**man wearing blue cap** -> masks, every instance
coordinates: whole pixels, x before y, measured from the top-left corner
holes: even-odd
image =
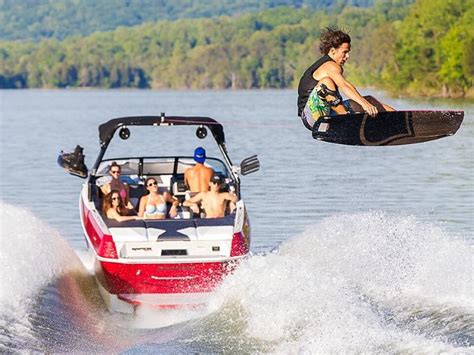
[[[194,193],[204,192],[209,190],[209,183],[214,173],[213,169],[205,166],[204,163],[206,159],[206,153],[205,149],[201,147],[197,147],[194,152],[194,160],[196,161],[196,165],[192,168],[188,168],[185,172],[185,182],[192,194]]]

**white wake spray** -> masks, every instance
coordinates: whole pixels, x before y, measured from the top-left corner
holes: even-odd
[[[15,334],[27,339],[31,334],[31,324],[28,316],[30,309],[40,290],[56,277],[66,271],[79,266],[79,262],[73,251],[57,232],[25,209],[0,202],[0,328],[6,334]],[[5,342],[0,340],[0,344]]]
[[[298,236],[287,241],[275,252],[250,258],[239,267],[236,273],[226,280],[213,299],[211,307],[219,313],[231,308],[228,321],[239,317],[243,319],[246,337],[265,342],[273,352],[316,352],[412,351],[449,351],[465,345],[460,341],[449,341],[444,333],[448,326],[438,330],[436,326],[414,329],[422,323],[411,324],[421,304],[441,310],[448,308],[461,312],[465,323],[474,318],[474,300],[472,274],[472,250],[465,242],[448,235],[439,228],[405,216],[390,216],[384,213],[369,212],[356,214],[332,216]],[[466,324],[461,323],[456,325],[461,334]],[[436,322],[436,316],[432,316],[429,323]],[[403,314],[408,308],[410,315]]]

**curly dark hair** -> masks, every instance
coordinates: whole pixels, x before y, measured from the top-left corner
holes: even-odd
[[[320,50],[322,54],[328,54],[331,48],[336,48],[340,47],[344,43],[350,44],[351,40],[350,35],[346,33],[339,29],[327,27],[322,33],[320,37]]]

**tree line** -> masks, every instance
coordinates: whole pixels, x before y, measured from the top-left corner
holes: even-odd
[[[240,88],[280,88],[295,87],[305,69],[318,57],[318,39],[321,29],[330,26],[341,27],[350,32],[352,39],[351,58],[345,69],[350,79],[359,84],[376,86],[400,94],[414,95],[461,96],[471,92],[474,73],[474,0],[417,0],[413,5],[411,0],[375,1],[374,7],[341,6],[339,12],[314,11],[303,8],[278,8],[238,16],[201,19],[186,19],[148,23],[131,28],[120,28],[111,32],[97,32],[85,37],[80,36],[68,37],[64,40],[46,39],[38,43],[13,41],[0,42],[0,88],[61,88],[65,87],[215,89]]]
[[[115,30],[119,26],[127,27],[164,20],[174,20],[182,18],[205,18],[221,16],[236,16],[248,12],[256,12],[283,6],[316,10],[321,9],[331,9],[336,11],[343,5],[364,6],[369,6],[373,5],[373,0],[205,0],[73,0],[0,0],[0,40],[39,40],[45,38],[55,38],[61,40],[73,35],[88,35],[94,32]]]

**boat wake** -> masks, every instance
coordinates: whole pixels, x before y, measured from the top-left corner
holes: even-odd
[[[62,240],[58,233],[39,220],[25,209],[5,204],[0,202],[1,227],[0,252],[1,263],[0,274],[0,280],[2,284],[0,296],[0,351],[8,349],[23,348],[23,345],[28,344],[28,348],[35,347],[36,340],[34,334],[34,327],[31,315],[31,309],[37,301],[37,295],[49,282],[63,273],[69,268],[74,267],[71,263],[71,252],[66,242]]]
[[[216,312],[206,322],[212,322],[219,318],[223,337],[238,324],[240,347],[249,351],[296,352],[405,352],[463,351],[474,346],[474,297],[472,285],[472,251],[464,240],[446,234],[442,229],[419,221],[413,217],[390,216],[384,213],[368,212],[356,214],[332,216],[281,245],[279,249],[267,254],[255,256],[243,263],[234,275],[226,279],[211,303]],[[198,339],[207,337],[198,333]]]
[[[230,275],[210,298],[207,309],[157,312],[140,307],[132,321],[129,316],[107,313],[93,278],[75,253],[59,234],[25,209],[0,203],[2,232],[0,251],[2,266],[0,270],[0,352],[25,349],[42,352],[80,351],[85,352],[117,351],[208,352],[366,352],[472,352],[474,345],[474,300],[472,274],[472,250],[466,241],[413,217],[397,216],[376,212],[331,216],[268,253],[253,256],[243,262],[234,274]]]
[[[104,351],[104,349],[117,349],[129,346],[130,342],[119,341],[117,327],[107,325],[110,318],[103,305],[94,280],[74,251],[58,232],[36,217],[26,209],[0,202],[0,223],[1,227],[0,256],[1,263],[0,278],[0,352],[6,352],[26,350],[40,352],[91,351]]]

